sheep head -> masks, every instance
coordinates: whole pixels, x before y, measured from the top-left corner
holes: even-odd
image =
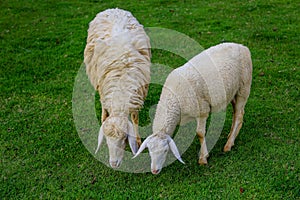
[[[137,144],[132,123],[129,121],[127,117],[108,117],[103,123],[100,129],[98,137],[98,145],[95,153],[97,153],[100,147],[104,137],[105,136],[107,144],[109,151],[109,161],[111,168],[115,168],[119,167],[123,159],[125,149],[126,145],[126,139],[128,139],[130,147],[134,155],[137,152],[138,148],[138,144]]]
[[[181,158],[178,150],[175,143],[172,138],[168,135],[164,134],[153,134],[145,139],[140,148],[136,154],[133,158],[134,158],[140,154],[145,148],[148,148],[151,159],[151,172],[154,174],[159,174],[162,169],[164,163],[166,159],[169,149],[171,150],[171,151],[178,160],[184,164],[183,160]]]

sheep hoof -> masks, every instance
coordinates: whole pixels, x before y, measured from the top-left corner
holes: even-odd
[[[208,163],[206,158],[200,158],[198,162],[199,165],[207,165]]]
[[[233,145],[226,144],[227,145],[225,145],[223,150],[225,151],[223,152],[227,152],[231,151],[231,149]]]
[[[137,139],[137,143],[138,147],[138,149],[141,145],[142,144],[141,139]]]

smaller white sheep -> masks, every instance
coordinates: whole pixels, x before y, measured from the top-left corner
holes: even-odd
[[[205,133],[206,121],[210,112],[218,112],[226,109],[227,105],[231,102],[233,109],[233,120],[231,129],[224,151],[230,151],[242,125],[245,105],[249,96],[252,79],[252,64],[250,52],[248,48],[242,45],[233,43],[224,43],[205,50],[193,58],[183,66],[176,69],[169,74],[163,88],[157,108],[153,124],[153,134],[147,137],[134,157],[138,156],[147,146],[151,159],[151,170],[153,174],[159,174],[166,159],[167,154],[170,148],[176,158],[183,163],[175,143],[171,137],[177,125],[196,119],[197,123],[197,133],[201,146],[198,164],[207,164],[208,151],[206,146]]]

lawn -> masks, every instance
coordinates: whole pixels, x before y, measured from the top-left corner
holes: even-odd
[[[290,0],[252,1],[220,0],[200,1],[187,0],[183,1],[120,1],[81,1],[77,0],[63,1],[54,0],[44,1],[1,0],[0,21],[0,140],[1,159],[0,164],[0,199],[300,199],[300,94],[300,71],[299,2]],[[111,169],[96,159],[85,147],[77,131],[72,112],[72,98],[75,79],[82,64],[88,25],[98,12],[115,6],[129,11],[146,27],[164,28],[182,33],[194,40],[205,48],[227,41],[245,44],[251,50],[253,63],[253,80],[251,94],[247,104],[243,127],[231,152],[227,153],[222,152],[231,123],[231,108],[228,108],[225,125],[218,141],[210,153],[209,165],[205,166],[198,166],[197,158],[200,147],[197,137],[182,156],[185,166],[177,161],[164,168],[160,174],[155,176],[150,173],[129,173]],[[152,53],[152,62],[175,68],[186,62],[184,58],[169,52],[153,48]],[[145,107],[141,112],[141,126],[149,125],[149,109],[158,102],[161,86],[151,83],[149,94],[145,102]],[[95,98],[98,119],[100,114],[99,94]]]

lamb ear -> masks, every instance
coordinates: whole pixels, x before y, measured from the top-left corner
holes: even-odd
[[[168,135],[167,137],[169,145],[170,148],[175,157],[182,163],[185,164],[183,160],[181,158],[180,154],[176,145],[173,139]]]
[[[150,137],[147,137],[143,143],[141,145],[139,149],[133,158],[137,157],[142,151],[146,148],[149,141]]]
[[[103,130],[102,125],[101,125],[98,137],[98,145],[96,150],[95,153],[96,154],[100,148],[102,142],[104,137],[104,133]]]
[[[128,136],[128,140],[132,153],[135,155],[138,150],[138,145],[136,139],[134,135],[134,131],[133,126],[131,123],[132,122],[128,122],[129,131]]]

